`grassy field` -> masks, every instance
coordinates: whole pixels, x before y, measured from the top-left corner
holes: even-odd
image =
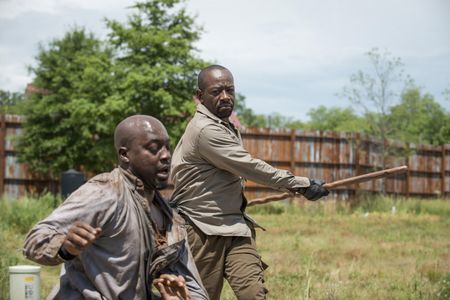
[[[266,272],[266,282],[270,299],[450,299],[450,200],[409,200],[379,197],[366,199],[352,208],[342,202],[296,202],[296,205],[287,206],[281,203],[263,205],[249,208],[249,213],[268,231],[257,231],[257,244],[263,259],[270,266]],[[0,202],[0,268],[1,299],[8,299],[8,275],[7,266],[20,263],[32,264],[21,256],[21,248],[24,236],[33,223],[50,212],[54,201],[51,197],[45,197],[39,201],[31,200],[12,202],[5,200]],[[57,279],[59,267],[44,267],[41,274],[43,295],[47,294]],[[229,287],[225,286],[221,299],[235,299]]]

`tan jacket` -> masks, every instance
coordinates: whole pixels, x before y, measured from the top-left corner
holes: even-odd
[[[45,219],[40,222],[31,230],[26,238],[23,251],[26,257],[40,264],[53,265],[64,263],[61,274],[59,287],[55,288],[50,298],[61,299],[143,299],[154,299],[150,291],[152,276],[156,276],[163,271],[185,276],[188,287],[194,299],[208,299],[205,292],[186,241],[186,233],[183,219],[171,210],[157,192],[154,199],[170,221],[166,235],[169,248],[175,244],[177,251],[156,251],[153,232],[148,214],[145,209],[147,201],[144,197],[144,189],[142,181],[120,168],[116,168],[111,172],[98,175],[78,189]],[[70,227],[75,221],[81,221],[102,229],[101,235],[78,256],[70,260],[65,261],[59,256],[58,252]],[[154,255],[161,252],[160,256]]]
[[[182,214],[186,216],[207,235],[238,236],[251,236],[251,232],[245,221],[245,214],[241,211],[244,201],[243,196],[244,178],[282,191],[286,191],[309,186],[308,178],[295,176],[287,170],[276,169],[262,160],[254,158],[244,149],[240,134],[231,123],[223,121],[213,114],[203,105],[199,104],[195,115],[188,125],[172,156],[172,165],[171,178],[174,183],[174,190],[170,203],[174,207]]]

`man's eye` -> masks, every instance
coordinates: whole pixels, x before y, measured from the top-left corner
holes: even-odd
[[[155,146],[151,146],[146,149],[153,154],[157,154],[160,148],[161,147]]]

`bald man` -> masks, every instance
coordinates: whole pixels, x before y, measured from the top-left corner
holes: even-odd
[[[189,243],[202,279],[211,299],[220,299],[224,277],[228,281],[237,299],[246,300],[266,299],[267,290],[264,283],[264,271],[266,267],[256,249],[255,234],[256,223],[245,213],[244,180],[248,179],[263,185],[279,190],[302,194],[310,200],[316,200],[327,195],[328,191],[322,186],[323,182],[297,176],[286,170],[278,169],[259,159],[252,157],[243,146],[240,133],[229,120],[234,107],[235,87],[232,73],[225,67],[218,65],[212,65],[202,70],[198,77],[198,88],[196,96],[200,103],[193,118],[189,123],[174,152],[172,162],[174,190],[170,202],[188,221],[187,228]]]
[[[188,247],[183,226],[184,220],[170,209],[157,190],[166,187],[169,175],[171,157],[169,147],[170,142],[166,129],[160,121],[150,116],[136,115],[127,118],[117,125],[114,136],[114,142],[119,164],[113,171],[95,176],[77,190],[45,219],[38,223],[29,233],[25,240],[24,255],[35,262],[45,265],[63,264],[59,285],[53,290],[49,298],[58,299],[156,299],[151,287],[152,281],[165,299],[207,299],[206,293],[203,287]]]

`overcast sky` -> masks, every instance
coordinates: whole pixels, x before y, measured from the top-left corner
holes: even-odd
[[[268,114],[274,112],[304,120],[308,110],[319,105],[347,107],[350,103],[335,96],[349,81],[349,76],[359,70],[370,71],[369,61],[364,54],[374,47],[391,52],[393,56],[400,57],[405,65],[405,70],[425,92],[431,93],[446,109],[450,111],[450,100],[445,100],[444,89],[450,89],[450,1],[446,0],[309,0],[228,0],[224,1],[206,0],[188,0],[185,4],[205,31],[198,44],[201,57],[226,66],[233,72],[237,91],[246,96],[248,105],[258,113]],[[130,10],[126,8],[135,1],[123,0],[0,0],[0,89],[12,91],[23,91],[26,84],[32,80],[25,66],[33,64],[39,42],[46,43],[55,38],[62,37],[65,32],[76,24],[96,33],[100,37],[104,37],[107,32],[103,21],[105,17],[125,21]]]

